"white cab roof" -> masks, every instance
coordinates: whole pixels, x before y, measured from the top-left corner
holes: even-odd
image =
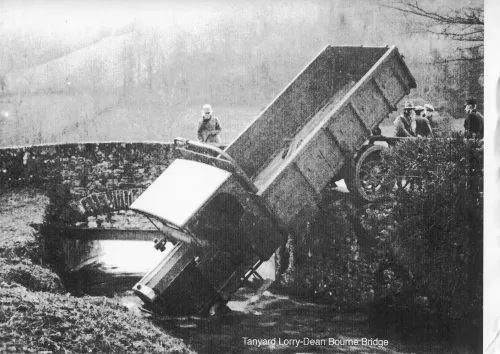
[[[168,167],[131,205],[130,209],[146,214],[175,225],[182,228],[186,223],[205,203],[231,175],[230,172],[202,163],[189,160],[175,159]]]

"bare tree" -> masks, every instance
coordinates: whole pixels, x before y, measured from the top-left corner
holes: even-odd
[[[383,6],[408,14],[413,15],[423,20],[423,27],[418,31],[429,33],[455,41],[463,43],[460,47],[460,55],[441,60],[442,62],[459,61],[475,61],[484,59],[484,7],[481,2],[476,5],[472,5],[457,9],[433,9],[429,6],[424,6],[415,0],[396,0]]]

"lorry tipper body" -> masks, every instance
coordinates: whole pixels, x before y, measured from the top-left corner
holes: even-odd
[[[373,196],[366,191],[372,187],[363,185],[357,168],[372,150],[377,151],[376,145],[370,145],[372,130],[396,108],[397,103],[417,85],[396,47],[338,47],[328,46],[315,57],[233,142],[223,149],[213,146],[178,138],[174,145],[179,156],[148,189],[129,208],[155,219],[166,237],[156,245],[160,249],[166,240],[177,243],[161,263],[134,286],[134,291],[154,311],[172,313],[206,313],[215,304],[226,302],[245,280],[285,242],[288,233],[301,233],[307,223],[316,215],[321,194],[330,182],[343,178],[352,180],[348,184],[351,191],[367,199]]]

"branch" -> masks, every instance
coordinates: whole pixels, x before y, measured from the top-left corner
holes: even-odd
[[[482,38],[477,37],[469,38],[464,38],[459,36],[455,36],[454,34],[441,33],[431,32],[430,33],[438,35],[450,37],[451,39],[455,41],[470,42],[484,42],[484,39]]]
[[[451,15],[443,15],[436,12],[428,11],[419,6],[417,2],[413,3],[402,3],[398,6],[392,5],[382,5],[382,6],[400,11],[401,12],[412,14],[421,17],[430,19],[438,23],[446,24],[463,25],[479,25],[484,26],[484,21],[482,16],[478,16],[478,13],[482,13],[483,10],[479,8],[467,8],[463,10],[462,14],[458,14],[457,11],[455,16]]]
[[[432,64],[443,64],[447,63],[456,62],[471,61],[469,62],[475,61],[479,61],[484,59],[483,55],[479,57],[463,58],[455,58],[449,59],[437,60]]]
[[[476,45],[464,48],[462,49],[469,49],[469,50],[471,49],[482,48],[484,47],[484,43],[482,44]]]
[[[429,33],[433,35],[442,36],[451,40],[459,42],[468,42],[471,44],[476,44],[462,50],[476,50],[484,47],[484,9],[481,7],[471,7],[465,8],[460,11],[454,11],[450,10],[446,13],[428,10],[420,6],[416,0],[409,1],[399,0],[389,5],[382,4],[382,6],[421,18],[427,20],[427,22],[419,22],[426,28],[417,28],[414,32]],[[452,58],[435,62],[437,63],[443,63],[463,61],[476,61],[484,59],[484,53],[471,53],[472,57]]]
[[[446,18],[440,15],[436,14],[431,14],[421,9],[417,6],[412,4],[406,4],[409,8],[410,9],[406,8],[397,6],[389,5],[383,5],[383,6],[397,10],[404,13],[408,13],[438,21],[446,22]]]
[[[482,36],[475,36],[471,35],[474,33],[459,33],[449,32],[446,30],[444,30],[440,32],[426,29],[425,32],[435,35],[441,36],[445,36],[449,37],[453,40],[460,41],[481,42],[484,42],[484,37]]]

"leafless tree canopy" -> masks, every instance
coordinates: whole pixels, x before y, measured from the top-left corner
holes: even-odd
[[[417,1],[396,0],[396,1],[385,6],[412,15],[419,17],[424,20],[424,26],[421,30],[435,35],[442,36],[455,41],[464,42],[464,46],[461,46],[461,55],[458,57],[450,58],[445,61],[478,60],[483,60],[484,56],[484,7],[480,6],[468,6],[458,10],[433,10],[422,5]]]

